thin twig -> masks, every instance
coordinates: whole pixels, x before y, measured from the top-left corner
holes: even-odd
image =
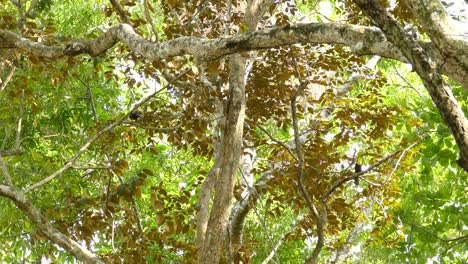
[[[178,125],[173,127],[161,128],[149,126],[146,126],[135,122],[125,121],[121,123],[137,127],[148,130],[153,130],[159,132],[164,132],[173,131],[178,129],[182,126],[180,125]]]
[[[143,4],[144,6],[143,10],[144,12],[145,19],[150,25],[154,35],[156,44],[158,41],[159,43],[158,33],[151,16],[149,10],[149,5],[148,0],[144,0]]]
[[[129,24],[133,26],[133,24],[129,18],[120,4],[119,0],[110,0],[111,4],[113,7],[115,11],[116,11],[122,22]]]
[[[424,100],[424,98],[420,92],[418,91],[416,87],[415,88],[411,82],[410,82],[402,75],[400,73],[395,65],[393,65],[393,67],[396,73],[407,85],[407,87],[408,87],[415,91],[422,100]]]
[[[277,254],[276,254],[279,248],[282,244],[285,239],[286,239],[288,235],[292,233],[297,226],[299,226],[299,225],[304,218],[303,216],[298,216],[301,218],[294,221],[294,222],[288,232],[282,234],[282,235],[278,240],[276,244],[273,249],[272,249],[268,255],[262,262],[262,264],[266,264],[269,263],[274,256],[277,256]],[[281,263],[279,260],[278,263]]]
[[[312,200],[303,183],[304,171],[304,156],[303,156],[301,143],[299,139],[300,135],[297,119],[296,106],[297,97],[302,94],[306,84],[302,80],[297,64],[295,56],[291,45],[289,49],[297,77],[301,84],[294,94],[291,99],[292,125],[293,125],[295,148],[298,157],[297,180],[302,195],[316,222],[317,228],[317,242],[312,254],[304,263],[316,263],[321,250],[324,245],[324,231],[327,221],[327,207],[324,201],[321,202],[321,211],[320,213]]]
[[[25,92],[23,88],[20,99],[20,111],[18,119],[18,123],[16,133],[15,149],[20,149],[21,139],[22,122],[22,118],[24,113],[24,96]]]
[[[253,196],[253,199],[257,200],[259,197],[259,193],[256,189],[255,186],[249,186],[247,187],[249,194],[250,195],[244,198],[245,200],[250,199],[250,196]],[[266,235],[271,245],[273,245],[274,244],[272,239],[268,231],[268,229],[265,223],[265,221],[260,221],[260,223],[265,232]],[[259,219],[261,218],[257,206],[256,208],[256,203],[252,203],[252,205],[251,206],[254,212]],[[247,179],[246,179],[244,174],[240,168],[239,169],[240,173],[242,176],[245,182],[247,183]],[[259,180],[262,179],[261,177]],[[258,180],[257,183],[259,182]]]
[[[281,146],[287,150],[289,154],[293,157],[296,162],[298,161],[298,159],[294,154],[290,148],[284,143],[280,141],[275,138],[264,128],[260,125],[256,124],[257,127],[261,130],[273,141]]]
[[[16,69],[16,66],[15,66],[12,64],[11,63],[12,67],[10,70],[10,71],[7,76],[2,82],[0,79],[0,92],[1,92],[5,89],[7,85],[10,81],[12,77],[13,76]]]
[[[114,218],[112,218],[112,222],[111,237],[111,243],[112,251],[114,254],[116,250],[115,247],[115,222]]]
[[[426,137],[423,137],[418,140],[403,150],[394,167],[387,180],[384,181],[384,184],[388,182],[392,177],[396,170],[398,168],[401,161],[406,152],[423,141]]]
[[[443,242],[448,243],[457,241],[462,240],[466,240],[468,239],[468,235],[465,235],[453,238],[442,238],[437,235],[437,234],[426,228],[417,224],[413,223],[412,222],[411,226],[421,230],[427,233],[428,233],[437,239]]]
[[[95,167],[91,166],[80,167],[76,166],[72,166],[71,169],[80,170],[90,170],[105,169],[109,169],[109,167],[107,166],[99,166]]]
[[[86,88],[88,96],[91,106],[91,107],[93,114],[94,120],[95,122],[99,122],[99,121],[93,98],[89,84],[85,83],[84,81],[79,78],[78,79]]]
[[[465,243],[465,239],[466,241],[468,238],[468,236],[464,236],[463,239],[460,240],[455,243],[454,243],[447,247],[444,251],[440,253],[441,256],[445,255],[449,250],[456,246],[460,244]],[[465,263],[467,259],[468,258],[465,258]]]
[[[107,173],[108,177],[108,181],[106,187],[106,200],[104,206],[104,212],[107,213],[108,209],[109,202],[110,198],[110,192],[112,180],[113,173],[112,173],[111,169],[108,169]]]
[[[132,195],[131,198],[132,205],[131,205],[133,213],[134,213],[137,224],[137,226],[139,233],[140,237],[143,235],[143,231],[140,218],[140,215],[137,208],[135,200]],[[125,183],[121,177],[117,175],[113,172],[111,172],[112,174],[116,175],[121,185]]]

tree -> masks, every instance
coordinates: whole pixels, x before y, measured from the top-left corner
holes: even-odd
[[[424,105],[426,99],[399,98],[385,63],[395,68],[404,67],[392,60],[412,65],[458,147],[458,158],[446,159],[444,169],[456,171],[457,176],[468,171],[468,121],[465,116],[468,65],[467,36],[446,11],[444,4],[436,0],[402,1],[393,6],[385,1],[304,2],[263,0],[233,1],[119,1],[108,3],[54,3],[50,1],[2,1],[6,8],[1,15],[0,46],[2,56],[0,94],[4,107],[1,116],[4,127],[0,159],[3,174],[0,195],[5,198],[1,205],[17,219],[24,217],[16,213],[18,208],[33,226],[16,224],[4,232],[21,232],[36,245],[32,254],[20,257],[63,259],[46,239],[81,261],[93,263],[116,262],[135,263],[179,260],[203,263],[248,263],[256,251],[261,256],[256,225],[246,225],[249,213],[263,204],[262,211],[272,219],[290,222],[290,231],[282,225],[276,246],[270,236],[266,260],[280,255],[281,242],[290,246],[301,240],[306,263],[316,263],[322,258],[339,263],[350,256],[350,247],[363,239],[363,224],[373,223],[373,234],[395,247],[403,237],[385,236],[385,228],[403,233],[404,229],[392,224],[382,226],[399,207],[388,203],[397,197],[398,183],[409,186],[397,177],[417,168],[418,148],[441,145],[428,142],[427,128],[434,119],[412,114],[410,103]],[[466,235],[458,235],[459,228],[448,241],[466,241]],[[86,18],[81,25],[71,18],[78,13]],[[30,247],[26,243],[15,247],[17,237],[9,241],[12,248]],[[355,164],[367,164],[362,171],[353,171]],[[445,149],[452,158],[453,144]],[[349,184],[360,178],[359,186]],[[299,23],[300,18],[315,22]],[[326,19],[346,22],[321,22]],[[258,213],[250,219],[261,219]]]

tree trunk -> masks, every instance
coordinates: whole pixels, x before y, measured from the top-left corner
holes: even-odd
[[[245,83],[244,79],[245,65],[245,59],[238,54],[230,56],[229,60],[230,70],[229,81],[230,93],[226,107],[226,118],[220,153],[221,166],[215,184],[215,195],[208,225],[206,229],[203,246],[199,256],[199,263],[213,264],[219,262],[226,237],[229,218],[231,211],[235,176],[239,163],[241,152],[243,129],[245,114]]]

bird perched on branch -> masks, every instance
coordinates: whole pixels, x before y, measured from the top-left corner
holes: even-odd
[[[136,121],[142,118],[142,115],[140,111],[134,111],[129,114],[129,119]]]
[[[356,163],[355,166],[355,173],[363,172],[362,171],[362,165],[358,163]],[[359,185],[359,177],[355,177],[357,178],[354,178],[354,181],[355,185]]]

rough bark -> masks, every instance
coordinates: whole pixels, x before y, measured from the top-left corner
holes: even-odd
[[[246,204],[249,204],[250,193],[253,183],[253,176],[251,172],[252,161],[254,153],[252,152],[249,160],[251,164],[246,164],[248,163],[246,159],[242,158],[243,164],[242,168],[240,168],[241,172],[240,184],[243,189],[241,196],[243,197],[244,206],[240,203],[236,203],[234,209],[230,215],[229,236],[230,241],[228,250],[232,259],[228,260],[236,264],[241,262],[241,256],[239,251],[242,246],[243,223],[250,209]],[[255,31],[260,20],[269,8],[274,2],[273,0],[248,0],[244,18],[242,23],[247,25],[247,32]],[[249,74],[249,68],[245,68],[244,75],[246,79]],[[255,55],[253,55],[251,61],[252,65],[255,59]],[[257,199],[258,195],[253,195],[253,199]],[[249,156],[250,154],[245,155]]]
[[[85,248],[75,241],[66,236],[54,227],[53,226],[48,219],[43,216],[38,209],[33,206],[24,196],[21,192],[17,191],[13,188],[5,185],[0,185],[0,195],[13,201],[18,208],[28,217],[30,221],[36,225],[42,233],[50,239],[54,243],[60,246],[70,253],[79,260],[83,261],[85,263],[105,263],[99,259],[96,255]]]
[[[223,130],[223,135],[220,156],[221,165],[219,169],[219,174],[215,184],[215,195],[213,205],[210,216],[203,243],[203,249],[199,257],[199,263],[218,263],[221,257],[222,249],[227,238],[230,243],[230,237],[227,232],[231,212],[235,179],[236,172],[238,168],[242,150],[243,126],[244,125],[246,100],[245,94],[246,72],[246,67],[247,59],[239,54],[229,55],[229,94],[225,112],[225,124]],[[258,22],[267,9],[274,2],[271,0],[252,0],[247,3],[246,13],[244,18],[244,22],[248,27],[248,31],[255,30]]]
[[[232,253],[232,259],[234,264],[240,263],[241,259],[241,254],[240,250],[242,246],[244,223],[245,218],[252,207],[248,205],[253,205],[258,198],[258,194],[254,188],[254,176],[252,172],[253,164],[253,160],[256,152],[252,149],[244,149],[239,168],[240,174],[239,185],[239,200],[235,203],[231,213],[229,229],[230,231],[230,242]]]
[[[200,193],[197,216],[197,233],[196,244],[199,258],[203,255],[204,246],[209,217],[209,207],[211,199],[211,194],[216,182],[219,177],[220,172],[219,165],[215,164],[210,171],[201,188]]]
[[[376,1],[356,0],[354,2],[372,19],[373,23],[379,26],[385,34],[388,40],[398,47],[401,51],[411,63],[422,80],[433,101],[441,114],[443,119],[450,129],[455,139],[460,151],[460,157],[457,161],[458,165],[468,172],[468,121],[465,117],[464,113],[452,93],[450,87],[446,84],[437,68],[437,66],[415,40],[405,32],[399,23],[384,10]]]
[[[240,52],[271,48],[285,45],[315,43],[324,43],[345,45],[350,47],[356,55],[378,55],[385,58],[395,59],[405,62],[409,61],[397,47],[386,39],[381,30],[377,28],[346,24],[330,23],[308,23],[255,31],[234,36],[209,39],[190,37],[183,37],[159,43],[153,43],[136,34],[131,26],[127,24],[119,24],[112,27],[100,37],[93,40],[71,42],[64,46],[47,46],[30,40],[8,30],[0,30],[0,48],[17,48],[27,51],[33,55],[55,60],[62,57],[75,56],[81,54],[88,54],[92,56],[97,56],[104,53],[120,40],[132,50],[142,55],[149,60],[158,60],[185,55],[192,55],[205,60],[213,59]],[[468,64],[468,59],[462,57],[462,64],[455,58],[442,56],[430,42],[421,42],[420,44],[428,55],[433,58],[438,67],[448,76],[461,84],[468,90],[468,71],[462,65]]]
[[[244,79],[245,61],[239,54],[231,55],[229,64],[230,68],[229,80],[230,94],[226,108],[226,119],[221,149],[221,165],[218,178],[215,184],[215,196],[207,228],[202,252],[199,258],[199,263],[204,263],[209,264],[218,263],[221,257],[221,252],[226,240],[228,220],[231,212],[234,184],[234,177],[238,167],[242,143],[243,127],[245,116],[245,83]]]
[[[213,147],[215,158],[215,163],[206,178],[200,189],[200,195],[198,200],[197,225],[196,246],[199,259],[203,255],[204,245],[206,237],[207,228],[210,215],[210,204],[215,184],[220,174],[221,161],[222,141],[224,119],[216,119],[212,125],[215,129]],[[216,116],[223,116],[224,114],[223,105],[220,99],[215,98]],[[206,83],[211,87],[212,83]],[[212,87],[214,91],[218,88]]]
[[[450,16],[445,10],[442,4],[437,0],[429,0],[411,1],[405,0],[404,2],[410,9],[413,14],[417,19],[419,23],[423,28],[426,33],[430,36],[431,40],[440,53],[456,60],[464,69],[466,73],[468,70],[468,53],[466,52],[468,49],[468,40],[466,37],[468,33],[466,30],[466,24],[457,26]]]

